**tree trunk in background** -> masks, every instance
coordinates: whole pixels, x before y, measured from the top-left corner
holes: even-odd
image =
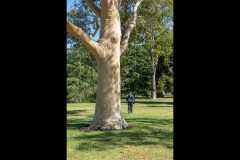
[[[154,62],[154,58],[155,58],[153,54],[151,54],[151,60],[152,74],[152,84],[151,97],[152,99],[156,99],[156,69],[157,65],[155,61]]]
[[[156,99],[156,78],[155,80],[156,74],[156,70],[153,70],[152,79],[152,86],[151,97],[152,99]]]

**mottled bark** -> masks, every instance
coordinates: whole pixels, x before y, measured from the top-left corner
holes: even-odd
[[[78,39],[81,42],[93,53],[96,58],[98,57],[98,51],[97,51],[99,47],[98,48],[98,43],[93,40],[79,27],[73,24],[69,21],[67,19],[67,32]]]
[[[115,130],[124,129],[128,127],[127,123],[124,119],[121,113],[120,90],[120,60],[121,52],[120,48],[121,36],[121,28],[119,10],[120,0],[101,0],[101,10],[96,8],[96,6],[90,1],[86,0],[87,3],[92,10],[98,14],[100,12],[101,23],[100,38],[97,42],[93,41],[82,29],[72,24],[71,22],[67,21],[67,31],[72,35],[77,38],[93,53],[95,57],[97,62],[98,72],[98,81],[96,101],[95,112],[93,120],[91,124],[87,127],[81,129],[85,131],[98,130]],[[141,1],[138,1],[137,7]],[[133,10],[136,10],[136,4]]]

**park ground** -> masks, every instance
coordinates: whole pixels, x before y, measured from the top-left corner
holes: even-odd
[[[78,130],[82,127],[88,126],[91,122],[94,112],[95,103],[79,103],[67,104],[67,160],[173,160],[173,100],[172,96],[162,98],[158,98],[154,100],[141,98],[137,98],[133,110],[133,114],[127,114],[127,104],[123,98],[122,101],[122,113],[127,123],[133,127],[122,131],[103,131],[85,132]]]

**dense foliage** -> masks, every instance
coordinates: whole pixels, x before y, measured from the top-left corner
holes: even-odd
[[[96,66],[94,58],[83,46],[81,46],[76,49],[73,46],[72,48],[67,50],[67,102],[71,103],[76,102],[78,102],[91,101],[95,99],[97,80],[97,71],[95,66]]]

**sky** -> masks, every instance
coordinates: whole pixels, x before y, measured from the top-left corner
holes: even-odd
[[[67,13],[70,9],[72,5],[73,7],[74,1],[77,1],[75,0],[67,0]]]
[[[67,12],[70,10],[73,5],[75,1],[78,2],[78,0],[67,0]],[[99,29],[98,31],[94,37],[90,36],[92,38],[94,39],[92,40],[96,40],[94,41],[98,40],[99,36]],[[67,48],[71,47],[70,46],[70,44],[67,44]],[[93,30],[92,32],[94,32]]]

